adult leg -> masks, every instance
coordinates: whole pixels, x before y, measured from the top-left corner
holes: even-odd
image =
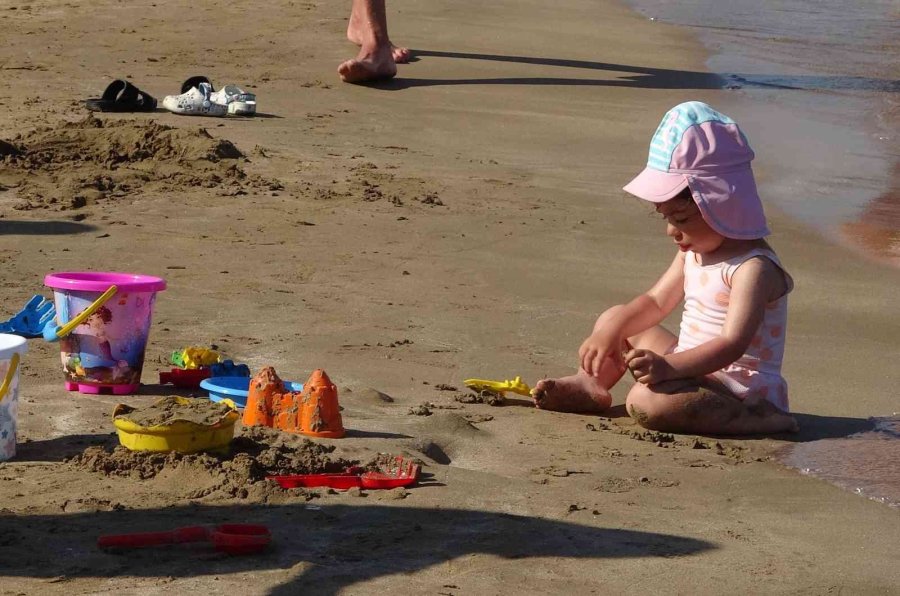
[[[366,36],[365,33],[369,27],[366,23],[363,9],[358,8],[359,2],[354,0],[349,21],[347,32],[347,38],[358,46],[362,46]],[[408,48],[395,46],[388,38],[388,43],[391,49],[392,56],[396,64],[404,64],[409,62],[410,54]],[[383,7],[381,11],[385,16],[386,23],[386,12]],[[387,31],[385,25],[385,36]]]
[[[783,432],[796,432],[799,428],[795,418],[777,408],[766,400],[742,401],[718,384],[682,380],[651,386],[638,383],[633,386],[626,399],[626,410],[640,425],[651,430],[692,434],[733,435],[768,434]]]
[[[396,75],[396,66],[387,32],[387,26],[385,8],[385,0],[354,0],[351,15],[351,27],[355,16],[360,26],[356,30],[360,37],[360,50],[356,58],[342,63],[338,68],[338,73],[344,82],[356,83],[391,78]]]
[[[625,374],[626,368],[617,366],[613,360],[607,359],[602,366],[598,377],[591,376],[580,367],[576,373],[565,377],[544,379],[537,383],[532,393],[536,408],[565,412],[599,413],[611,406],[612,398],[608,390]],[[678,339],[671,333],[659,325],[627,339],[633,347],[647,349],[663,354],[670,350]],[[607,310],[598,318],[594,326],[594,331],[600,329],[617,313],[621,305]]]

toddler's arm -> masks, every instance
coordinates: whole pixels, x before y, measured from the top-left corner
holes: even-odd
[[[668,269],[648,291],[639,295],[625,305],[617,305],[604,312],[599,319],[593,333],[584,341],[579,350],[580,365],[587,373],[595,376],[599,375],[603,363],[606,358],[611,358],[624,369],[621,352],[625,339],[648,329],[661,322],[683,300],[683,285],[684,253],[677,253]]]
[[[663,356],[655,367],[651,364],[649,368],[651,372],[641,380],[649,385],[669,380],[701,377],[727,366],[741,357],[746,351],[764,317],[766,305],[782,296],[787,290],[787,283],[781,270],[771,261],[762,256],[748,260],[737,269],[732,278],[732,289],[726,317],[721,335],[692,349]],[[648,367],[641,366],[645,371]]]

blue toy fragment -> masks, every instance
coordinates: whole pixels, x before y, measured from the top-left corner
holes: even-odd
[[[45,337],[48,329],[55,335],[56,325],[55,319],[56,311],[53,302],[46,299],[40,295],[35,295],[28,301],[23,309],[9,320],[0,323],[0,333],[9,333],[28,338]]]
[[[236,364],[231,360],[226,360],[222,362],[210,365],[211,377],[250,377],[250,372],[249,367],[245,364]]]

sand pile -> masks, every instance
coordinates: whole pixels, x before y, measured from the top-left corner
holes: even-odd
[[[190,480],[169,488],[178,489],[186,499],[210,496],[225,498],[236,497],[240,498],[257,497],[263,501],[273,494],[281,491],[275,483],[265,479],[270,475],[303,474],[342,471],[357,462],[331,457],[334,447],[313,442],[306,438],[261,427],[245,428],[232,442],[230,452],[226,454],[202,453],[193,454],[136,452],[117,445],[113,450],[96,446],[89,447],[66,462],[73,468],[101,473],[106,476],[145,480],[156,479],[165,484],[177,484],[168,481],[174,478]]]
[[[243,155],[230,141],[214,138],[203,128],[183,129],[162,125],[152,121],[120,120],[102,120],[90,115],[81,121],[60,123],[51,127],[42,127],[7,141],[0,140],[0,188],[15,189],[17,200],[13,208],[25,210],[46,208],[56,210],[77,209],[99,201],[118,199],[138,194],[182,190],[187,187],[218,189],[218,194],[231,195],[246,194],[249,188],[281,189],[280,183],[247,174],[242,167],[246,162]]]

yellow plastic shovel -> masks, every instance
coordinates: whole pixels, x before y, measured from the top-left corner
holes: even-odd
[[[531,388],[518,376],[511,380],[500,381],[477,379],[465,379],[464,384],[469,388],[476,391],[482,391],[486,390],[501,394],[509,391],[521,395],[530,397],[531,393]]]

